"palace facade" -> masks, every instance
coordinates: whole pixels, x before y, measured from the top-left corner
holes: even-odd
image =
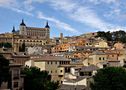
[[[23,43],[24,44],[25,44],[26,47],[37,46],[39,46],[48,45],[50,41],[50,26],[49,26],[47,21],[46,24],[44,28],[32,27],[27,26],[24,21],[23,19],[19,26],[19,30],[17,32],[13,26],[12,33],[8,33],[0,34],[0,43],[5,43],[7,42],[12,44],[13,51],[15,52],[19,52],[19,48],[21,48]]]

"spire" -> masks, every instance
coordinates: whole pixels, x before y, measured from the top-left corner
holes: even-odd
[[[26,26],[23,19],[22,20],[22,21],[20,25],[22,26]]]
[[[45,28],[50,28],[49,24],[48,26],[48,22],[47,20]]]
[[[15,27],[13,25],[12,33],[15,33]]]

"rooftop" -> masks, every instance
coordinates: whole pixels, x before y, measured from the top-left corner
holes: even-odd
[[[77,86],[73,85],[68,85],[62,84],[59,89],[56,90],[85,90],[86,87],[83,85],[75,85]]]
[[[66,58],[61,56],[57,56],[47,55],[42,55],[38,56],[31,56],[31,60],[40,61],[70,61],[70,60]]]
[[[48,30],[46,28],[42,28],[34,27],[25,27],[29,30]]]
[[[91,71],[98,70],[98,67],[94,65],[89,65],[91,66],[86,66],[82,67],[80,71],[82,72],[85,71]]]

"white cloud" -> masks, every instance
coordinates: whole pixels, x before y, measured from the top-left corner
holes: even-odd
[[[51,6],[55,8],[56,9],[64,11],[69,17],[70,18],[75,21],[82,23],[85,25],[87,25],[95,29],[105,31],[109,31],[107,30],[111,29],[115,27],[119,27],[118,26],[111,24],[107,22],[100,18],[94,10],[88,7],[84,6],[83,6],[79,3],[75,2],[71,0],[63,0],[62,2],[59,0],[51,0],[53,1],[49,1]],[[106,1],[106,3],[113,3],[118,1],[116,0],[99,0],[100,1],[104,2]],[[98,0],[93,0],[89,0],[92,1],[98,2]],[[117,13],[119,13],[119,10],[114,11]]]
[[[17,12],[18,13],[22,13],[30,16],[34,16],[35,15],[30,12],[32,11],[36,8],[32,5],[34,2],[41,3],[43,3],[48,0],[26,0],[22,3],[18,4],[20,3],[16,0],[11,1],[13,0],[3,0],[5,1],[1,0],[0,2],[0,6],[5,8],[10,9],[13,11]],[[44,16],[42,12],[38,12],[38,16],[36,16],[40,19],[43,19],[48,20],[52,22],[56,25],[57,28],[63,29],[70,32],[78,34],[79,33],[76,29],[72,28],[69,24],[63,22],[55,18],[46,16],[45,15]]]
[[[65,0],[62,2],[58,0],[53,0],[52,2],[51,0],[51,5],[56,8],[62,10],[67,13],[69,17],[73,20],[77,21],[92,27],[96,29],[102,30],[106,30],[108,23],[107,23],[99,18],[95,12],[91,9],[87,7],[81,6],[81,5],[77,3],[73,3],[75,2],[69,0]]]
[[[115,27],[111,28],[107,31],[112,31],[110,32],[122,30],[126,30],[126,27],[120,26]]]
[[[27,11],[31,11],[35,9],[35,7],[31,4],[38,2],[36,3],[41,3],[41,4],[45,2],[46,1],[48,0],[24,0],[23,3],[24,7]]]
[[[0,7],[19,7],[19,6],[16,0],[0,0]]]
[[[72,20],[76,21],[83,24],[98,30],[106,31],[116,29],[124,28],[126,27],[122,27],[117,25],[113,25],[107,22],[100,18],[99,17],[96,12],[92,9],[83,5],[83,6],[75,0],[24,0],[23,3],[19,3],[18,0],[0,0],[0,7],[4,7],[5,8],[10,9],[16,12],[21,13],[32,16],[34,16],[34,14],[30,13],[34,10],[36,10],[36,7],[32,5],[34,4],[32,3],[42,3],[47,2],[46,4],[48,3],[53,8],[57,10],[61,11],[65,13],[65,16],[67,16]],[[44,13],[39,12],[38,14],[38,18],[48,20],[56,24],[56,26],[62,29],[67,30],[71,32],[77,33],[79,32],[70,25],[55,18],[51,17],[49,17],[42,14]],[[117,8],[119,4],[118,1],[120,0],[90,0],[88,1],[96,4],[102,3],[100,2],[108,4],[113,3],[117,4]],[[109,13],[110,16],[111,14],[111,17],[114,13],[119,14],[120,14],[120,10],[118,8]]]
[[[24,6],[26,10],[31,11],[34,9],[33,4],[32,6],[33,1],[31,0],[25,0],[24,2]]]
[[[49,1],[47,0],[32,0],[35,2],[44,3],[45,1]]]
[[[75,20],[87,25],[92,27],[96,29],[102,30],[106,30],[108,23],[105,22],[99,18],[98,17],[93,11],[85,7],[86,8],[82,7],[84,8],[81,7],[79,8],[78,8],[76,12],[73,13],[73,16],[71,13],[70,17],[71,17]]]
[[[22,10],[15,8],[11,7],[10,9],[13,11],[18,12],[16,13],[20,13],[31,16],[35,16],[33,14],[27,11]]]
[[[26,8],[28,9],[21,9],[25,6],[26,6],[25,3],[28,5],[29,3],[30,5],[30,2],[26,2],[25,1],[24,5],[20,3],[16,0],[0,0],[0,7],[2,7],[8,9],[9,9],[18,13],[26,14],[27,15],[32,16],[34,15],[27,10],[31,10],[32,8],[32,6],[26,7]],[[29,1],[30,1],[31,0],[29,0]]]
[[[100,1],[108,4],[114,3],[118,3],[119,0],[102,0]]]
[[[46,16],[41,12],[38,12],[38,18],[40,19],[44,19],[52,22],[55,23],[56,27],[61,28],[59,29],[63,29],[70,32],[78,34],[79,33],[76,29],[72,28],[69,24],[62,22],[59,20],[55,18]]]
[[[94,4],[102,4],[100,3],[110,4],[114,3],[114,4],[118,3],[119,0],[90,0],[86,1]]]
[[[98,0],[89,0],[90,3],[96,4],[100,4],[100,1]]]
[[[64,10],[68,12],[75,11],[73,10],[77,7],[75,3],[70,2],[72,1],[66,0],[61,1],[57,0],[53,0],[48,2],[51,2],[51,4],[55,9],[59,9]]]

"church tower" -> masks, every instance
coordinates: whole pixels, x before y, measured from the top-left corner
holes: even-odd
[[[14,26],[13,25],[12,34],[12,51],[14,52],[18,52],[19,50],[18,43],[15,41],[16,37],[15,39],[16,32],[15,34],[16,31]]]
[[[50,39],[50,26],[48,25],[48,21],[47,21],[45,26],[46,32],[47,43],[49,43]]]
[[[46,23],[45,29],[46,28],[50,29],[50,26],[48,24],[48,20]]]
[[[26,28],[26,26],[23,19],[22,20],[22,21],[20,25],[20,27],[19,34],[22,35],[27,35]]]

